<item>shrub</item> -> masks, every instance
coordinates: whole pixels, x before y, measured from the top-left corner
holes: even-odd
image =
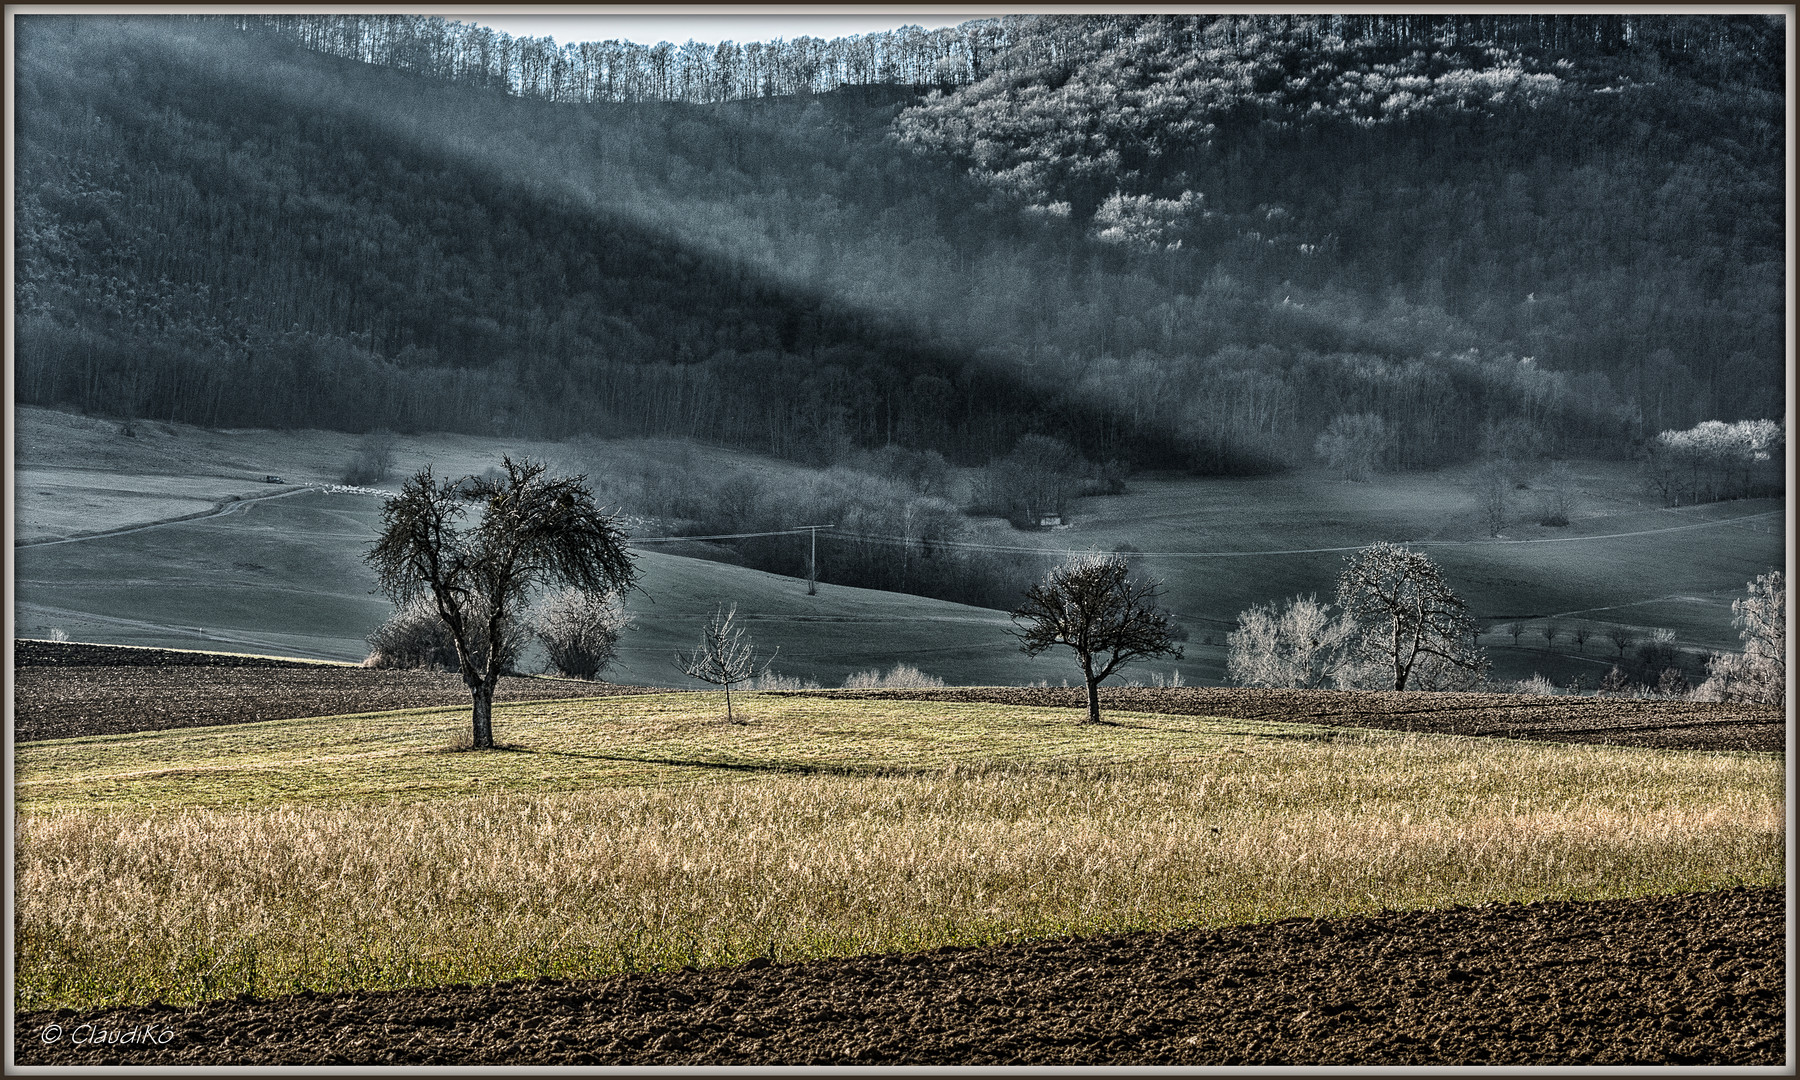
[[[1657,691],[1661,696],[1676,698],[1688,696],[1690,688],[1684,673],[1677,667],[1670,666],[1662,671],[1658,681]]]
[[[896,664],[885,676],[878,669],[854,673],[845,680],[843,687],[850,689],[907,689],[940,688],[946,685],[942,678],[925,674],[912,664]]]
[[[821,684],[814,680],[768,672],[746,684],[749,689],[757,691],[801,691],[822,689]]]
[[[1597,688],[1598,692],[1604,694],[1623,694],[1632,692],[1634,684],[1616,663],[1601,680]]]
[[[591,680],[616,660],[619,637],[632,618],[624,609],[622,598],[617,592],[598,593],[570,587],[546,595],[527,617],[530,630],[546,651],[550,665],[563,676]]]
[[[1509,691],[1513,693],[1541,696],[1557,696],[1564,692],[1547,677],[1539,673],[1534,673],[1530,678],[1513,683]]]
[[[364,662],[365,667],[389,669],[417,669],[459,671],[460,665],[452,636],[440,616],[430,595],[421,594],[400,607],[391,617],[367,637],[371,652]],[[502,631],[502,670],[509,670],[517,656],[521,642],[517,628],[509,624]],[[486,624],[485,606],[471,602],[465,608],[465,616],[478,626]],[[478,640],[475,661],[478,666],[485,661],[486,640]]]
[[[419,596],[400,608],[365,639],[372,649],[363,666],[387,669],[403,669],[458,670],[459,663],[452,637],[428,596]]]
[[[343,483],[354,486],[365,486],[386,480],[391,473],[394,462],[395,439],[392,433],[382,428],[365,434],[359,441],[357,448],[342,474],[341,478]]]

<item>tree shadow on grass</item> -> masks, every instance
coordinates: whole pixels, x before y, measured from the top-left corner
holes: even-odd
[[[585,753],[580,752],[511,747],[519,752],[590,760],[637,764],[652,764],[686,768],[711,769],[741,772],[862,777],[887,774],[892,771],[872,767],[813,764],[794,762],[768,762],[762,763]],[[909,770],[927,772],[941,771],[941,768]]]

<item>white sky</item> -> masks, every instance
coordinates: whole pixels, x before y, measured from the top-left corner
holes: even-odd
[[[779,13],[726,9],[690,14],[667,10],[655,13],[585,14],[580,6],[539,14],[509,10],[488,12],[444,11],[447,20],[484,25],[516,37],[552,37],[558,45],[616,39],[651,45],[664,41],[680,45],[690,40],[714,44],[727,40],[742,43],[808,36],[827,39],[891,30],[910,24],[932,29],[996,15],[994,11],[970,8],[921,8],[849,9]]]

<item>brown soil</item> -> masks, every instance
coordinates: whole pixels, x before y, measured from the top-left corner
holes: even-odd
[[[1741,888],[1703,894],[1593,903],[1552,902],[1160,933],[1127,934],[829,961],[634,975],[598,981],[554,981],[222,1001],[199,1006],[26,1013],[16,1016],[15,1057],[20,1065],[564,1065],[1328,1065],[1781,1065],[1785,1057],[1785,900],[1781,888]],[[139,1032],[136,1044],[71,1041],[127,1032]]]
[[[238,655],[21,640],[15,642],[15,740],[21,741],[420,707],[466,705],[469,694],[456,675],[441,672],[386,671]],[[1218,716],[1441,733],[1686,749],[1784,751],[1786,730],[1783,715],[1775,708],[1748,704],[1484,694],[1356,693],[1330,691],[1115,687],[1101,690],[1102,709]],[[807,691],[811,695],[1086,708],[1079,688],[962,687],[933,690]],[[505,677],[495,697],[502,702],[660,692],[656,689],[541,677]]]
[[[1785,751],[1786,724],[1781,710],[1752,704],[1598,697],[1554,697],[1508,694],[1277,690],[1209,687],[1169,688],[1115,687],[1100,690],[1103,723],[1108,710],[1232,717],[1433,733],[1678,749]],[[809,695],[1085,708],[1085,691],[1079,688],[962,687],[925,690],[808,691]]]
[[[379,670],[233,655],[107,646],[16,641],[14,677],[15,741],[25,741],[436,706],[469,706],[471,696],[458,675],[443,672]],[[510,676],[501,678],[494,700],[504,702],[655,692],[643,689],[577,680]]]

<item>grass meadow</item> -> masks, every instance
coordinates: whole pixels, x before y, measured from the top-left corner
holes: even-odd
[[[414,987],[541,976],[580,977],[770,957],[779,961],[1064,935],[1549,898],[1606,898],[1784,881],[1784,767],[1781,755],[1692,753],[1459,738],[1190,717],[1114,713],[1103,726],[1079,725],[1070,710],[744,695],[748,724],[725,724],[720,694],[496,706],[497,752],[456,751],[467,710],[424,710],[21,744],[16,751],[16,1009],[97,1006],[323,990]]]

